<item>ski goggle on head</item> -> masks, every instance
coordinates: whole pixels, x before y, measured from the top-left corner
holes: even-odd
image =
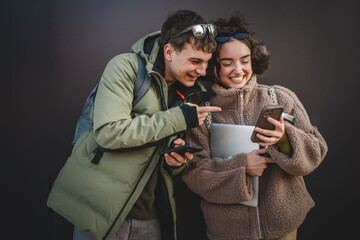
[[[187,32],[190,31],[192,32],[194,37],[197,38],[201,39],[205,37],[208,31],[214,38],[216,35],[216,29],[215,25],[211,24],[198,24],[189,27],[182,31],[174,35],[171,39],[178,37]]]
[[[239,30],[241,31],[222,32],[217,35],[215,39],[216,39],[217,42],[222,43],[229,41],[232,38],[239,39],[237,40],[242,40],[246,38],[247,36],[251,36],[255,33],[254,32],[250,32],[243,30]]]

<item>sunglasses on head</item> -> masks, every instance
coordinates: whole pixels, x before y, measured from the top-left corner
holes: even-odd
[[[217,35],[216,38],[215,38],[217,42],[222,43],[229,41],[231,38],[235,38],[239,40],[243,40],[244,39],[248,36],[250,35],[251,36],[255,33],[253,32],[249,32],[245,30],[243,30],[239,31],[223,32],[222,32]]]
[[[205,37],[208,31],[214,38],[216,35],[216,29],[215,25],[211,24],[198,24],[189,27],[182,31],[174,35],[171,39],[178,37],[187,32],[190,31],[192,32],[194,37],[197,38],[201,39]]]

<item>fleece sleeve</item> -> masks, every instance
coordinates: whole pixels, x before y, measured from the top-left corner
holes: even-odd
[[[202,146],[203,150],[195,154],[193,159],[184,170],[182,174],[182,178],[189,188],[191,190],[209,202],[221,204],[234,204],[251,199],[253,194],[252,177],[246,174],[246,154],[239,154],[227,159],[213,158],[210,155],[209,132],[205,124],[203,124],[196,128],[188,130],[186,133],[187,137],[186,138],[189,143]]]
[[[280,103],[284,105],[285,107],[284,111],[288,112],[292,115],[296,117],[294,124],[295,125],[285,122],[285,130],[294,154],[290,156],[280,152],[276,146],[269,147],[269,153],[279,166],[285,171],[290,174],[298,176],[303,176],[309,174],[317,168],[324,158],[328,150],[326,142],[316,127],[311,124],[309,117],[305,109],[295,94],[286,88],[279,87],[277,90]]]

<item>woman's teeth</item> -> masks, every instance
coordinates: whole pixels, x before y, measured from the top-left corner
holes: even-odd
[[[242,76],[240,77],[232,77],[231,80],[234,81],[239,81],[243,80],[244,77]]]

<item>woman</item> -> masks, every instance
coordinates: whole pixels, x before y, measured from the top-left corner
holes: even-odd
[[[323,159],[327,151],[327,146],[323,138],[318,131],[311,123],[303,106],[295,94],[286,88],[279,86],[275,86],[278,103],[284,106],[284,111],[296,118],[292,125],[281,118],[279,121],[269,118],[267,119],[275,126],[275,130],[255,129],[259,138],[264,141],[259,145],[267,148],[253,151],[247,154],[238,154],[226,159],[212,158],[210,154],[210,132],[205,124],[189,131],[186,139],[193,144],[201,145],[205,150],[194,155],[194,159],[189,164],[182,177],[190,189],[202,198],[201,206],[204,216],[207,228],[206,234],[209,239],[296,239],[297,230],[304,220],[308,212],[315,204],[306,189],[303,177],[316,169]],[[212,86],[213,94],[210,99],[210,105],[222,107],[222,112],[212,113],[212,123],[255,125],[259,114],[264,106],[274,105],[268,92],[269,86],[258,84],[256,75],[263,74],[269,66],[269,55],[263,43],[255,40],[247,28],[246,20],[240,14],[236,13],[228,19],[219,19],[215,21],[218,31],[218,48],[213,57],[215,66],[213,75],[216,80]],[[251,207],[238,202],[250,200],[253,193],[251,176],[259,176],[259,201],[257,207]],[[260,156],[265,153],[269,153],[270,157]]]

